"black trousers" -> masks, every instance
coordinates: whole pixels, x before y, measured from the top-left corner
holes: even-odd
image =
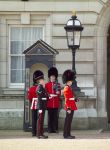
[[[38,111],[39,110],[32,110],[32,135],[36,135],[37,129],[37,117],[38,113],[37,115]]]
[[[51,132],[58,131],[58,119],[59,113],[58,108],[48,108],[48,131]]]
[[[42,136],[44,132],[44,127],[43,129],[44,123],[45,110],[42,110],[42,113],[39,113],[38,117],[37,126],[37,136]]]
[[[71,135],[70,131],[71,133],[71,125],[73,117],[74,111],[72,110],[70,114],[66,112],[66,116],[64,126],[63,136],[66,137],[70,136]]]

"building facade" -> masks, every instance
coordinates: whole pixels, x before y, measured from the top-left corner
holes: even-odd
[[[78,85],[85,94],[86,96],[82,98],[78,105],[79,106],[79,110],[75,112],[74,124],[74,128],[81,129],[90,129],[101,128],[108,129],[110,120],[110,96],[109,92],[110,82],[109,72],[110,64],[109,66],[110,59],[109,55],[110,47],[110,0],[42,0],[30,0],[26,1],[16,0],[8,0],[0,1],[0,129],[23,129],[24,107],[24,89],[25,71],[24,58],[23,51],[38,40],[41,39],[43,40],[59,52],[59,53],[55,58],[55,64],[59,71],[59,82],[63,83],[61,82],[61,76],[65,69],[72,69],[72,57],[71,50],[68,50],[65,33],[64,26],[69,18],[70,19],[73,10],[76,10],[78,19],[79,19],[84,27],[84,29],[82,32],[81,44],[80,48],[76,53],[76,63],[77,79]],[[33,65],[31,69],[31,76],[36,69],[40,68],[46,73],[48,68],[44,64],[38,63]],[[63,125],[64,114],[63,110],[61,110],[60,115],[59,122],[61,129]]]

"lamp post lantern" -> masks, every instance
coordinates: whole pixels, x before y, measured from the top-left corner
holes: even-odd
[[[68,47],[69,48],[72,50],[72,70],[73,70],[75,74],[75,78],[76,78],[76,74],[75,63],[75,57],[76,49],[79,49],[80,45],[81,31],[82,33],[83,28],[81,22],[77,19],[76,12],[74,12],[71,18],[71,19],[68,20],[66,26],[63,28],[66,30],[66,34]],[[72,86],[72,87],[74,90],[75,91],[80,91],[80,89],[81,88],[77,87],[77,83],[76,80],[75,80]]]

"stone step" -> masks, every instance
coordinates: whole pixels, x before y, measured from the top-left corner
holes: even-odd
[[[22,109],[0,109],[0,118],[4,118],[13,117],[23,117],[24,110]]]
[[[21,89],[15,88],[6,88],[2,89],[2,94],[5,95],[22,95],[23,97],[24,93],[24,89],[19,88]]]
[[[4,100],[2,101],[9,100],[14,100],[19,99],[17,100],[24,99],[24,95],[0,95],[0,101]]]
[[[23,129],[23,118],[24,110],[22,109],[0,109],[0,129]]]
[[[22,100],[13,100],[9,99],[11,100],[7,100],[3,101],[5,100],[0,100],[0,109],[23,109],[24,107],[24,101]]]
[[[84,92],[76,91],[75,92],[76,96],[81,97],[85,97],[85,93]]]
[[[12,109],[16,108],[15,109],[21,108],[20,109],[24,107],[24,96],[15,96],[9,95],[11,96],[0,96],[0,109],[4,108],[5,110],[5,108],[9,109],[13,108]],[[96,108],[96,98],[92,97],[80,97],[80,101],[75,104],[79,107],[78,108],[82,109],[80,108]],[[64,103],[65,103],[64,98],[63,96],[62,98],[61,107],[63,107]]]
[[[75,111],[74,116],[74,118],[84,118],[93,117],[97,117],[97,113],[96,109],[92,108],[86,108],[88,109],[84,108],[82,109],[77,109],[79,110]],[[66,110],[62,109],[60,111],[59,117],[60,115],[60,118],[64,118],[66,114],[65,115],[65,111]]]
[[[0,109],[23,109],[24,107],[24,96],[0,96]]]

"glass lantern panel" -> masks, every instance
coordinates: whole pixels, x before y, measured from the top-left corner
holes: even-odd
[[[67,32],[67,34],[68,46],[73,46],[74,41],[73,40],[73,31],[71,32]]]
[[[74,45],[80,45],[80,31],[74,31]]]
[[[74,25],[76,26],[80,26],[81,25],[79,21],[77,20],[75,20]]]
[[[67,26],[73,26],[73,20],[69,20],[67,23]]]

